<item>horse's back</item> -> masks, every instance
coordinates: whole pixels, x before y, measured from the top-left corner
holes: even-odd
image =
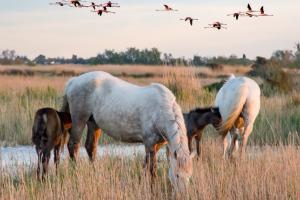
[[[218,93],[216,98],[215,105],[217,106],[223,104],[226,100],[230,102],[232,99],[230,98],[235,98],[239,93],[243,93],[247,95],[247,99],[250,100],[254,99],[252,98],[256,98],[256,99],[260,97],[260,89],[257,83],[253,80],[247,77],[230,77],[230,78],[222,87]]]
[[[94,71],[96,72],[91,72],[85,73],[76,77],[69,79],[65,87],[65,91],[66,93],[79,87],[81,87],[84,85],[91,83],[91,84],[96,86],[100,84],[103,80],[113,77],[108,73],[100,71]]]
[[[218,93],[215,101],[215,105],[219,107],[222,116],[230,116],[233,111],[240,103],[241,107],[243,103],[243,112],[247,112],[247,115],[251,115],[253,119],[256,118],[260,108],[260,89],[257,83],[253,80],[247,77],[235,77],[229,79],[223,86]]]

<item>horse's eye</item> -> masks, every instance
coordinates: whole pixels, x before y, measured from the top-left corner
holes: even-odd
[[[177,175],[176,175],[178,179],[179,177],[178,173]]]

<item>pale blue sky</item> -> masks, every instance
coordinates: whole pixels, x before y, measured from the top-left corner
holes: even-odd
[[[73,54],[85,57],[93,56],[105,49],[125,50],[127,47],[148,48],[156,47],[165,52],[171,53],[175,56],[191,57],[195,54],[203,56],[211,56],[236,54],[240,57],[243,53],[252,58],[258,55],[269,57],[275,49],[292,49],[300,39],[300,0],[294,0],[239,0],[172,0],[165,1],[157,0],[148,1],[142,0],[118,0],[122,8],[115,8],[116,14],[99,17],[87,8],[76,9],[67,7],[50,6],[48,0],[0,0],[0,50],[7,49],[14,49],[20,54],[34,57],[41,53],[53,57],[60,56],[69,57]],[[234,11],[243,10],[249,1],[256,10],[264,4],[266,13],[273,13],[275,17],[247,18],[242,18],[238,21],[225,15]],[[228,30],[207,30],[202,27],[214,21],[220,21],[228,24]],[[165,3],[181,11],[170,13],[153,11],[160,8]],[[179,19],[188,16],[199,18],[192,27]]]

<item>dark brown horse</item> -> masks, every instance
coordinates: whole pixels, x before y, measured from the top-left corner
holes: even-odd
[[[43,170],[42,175],[43,180],[46,173],[47,174],[51,150],[54,149],[54,160],[57,169],[59,163],[60,157],[60,151],[63,147],[66,142],[68,134],[68,131],[71,127],[71,117],[69,113],[59,112],[51,108],[42,108],[37,111],[35,115],[34,122],[32,130],[32,141],[36,147],[36,149],[38,156],[37,178],[40,179],[40,164],[42,163]]]
[[[221,120],[221,116],[219,112],[219,109],[215,107],[212,107],[208,108],[199,108],[192,110],[188,113],[183,113],[184,117],[185,123],[187,129],[188,143],[190,151],[191,153],[193,149],[192,146],[192,141],[194,137],[196,141],[196,143],[197,155],[200,156],[200,151],[201,153],[200,147],[200,143],[202,136],[203,131],[206,126],[206,125],[211,124],[217,129],[220,124]]]

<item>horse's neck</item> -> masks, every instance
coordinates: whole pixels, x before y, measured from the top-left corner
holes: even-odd
[[[200,114],[196,116],[196,120],[195,118],[194,120],[198,129],[203,128],[210,123],[211,123],[211,115],[210,117],[211,113],[209,112],[201,114]]]
[[[187,138],[185,141],[184,137],[179,134],[178,134],[168,137],[168,146],[172,153],[174,153],[176,151],[180,149],[185,151],[187,150],[183,148],[186,147],[187,147]]]

